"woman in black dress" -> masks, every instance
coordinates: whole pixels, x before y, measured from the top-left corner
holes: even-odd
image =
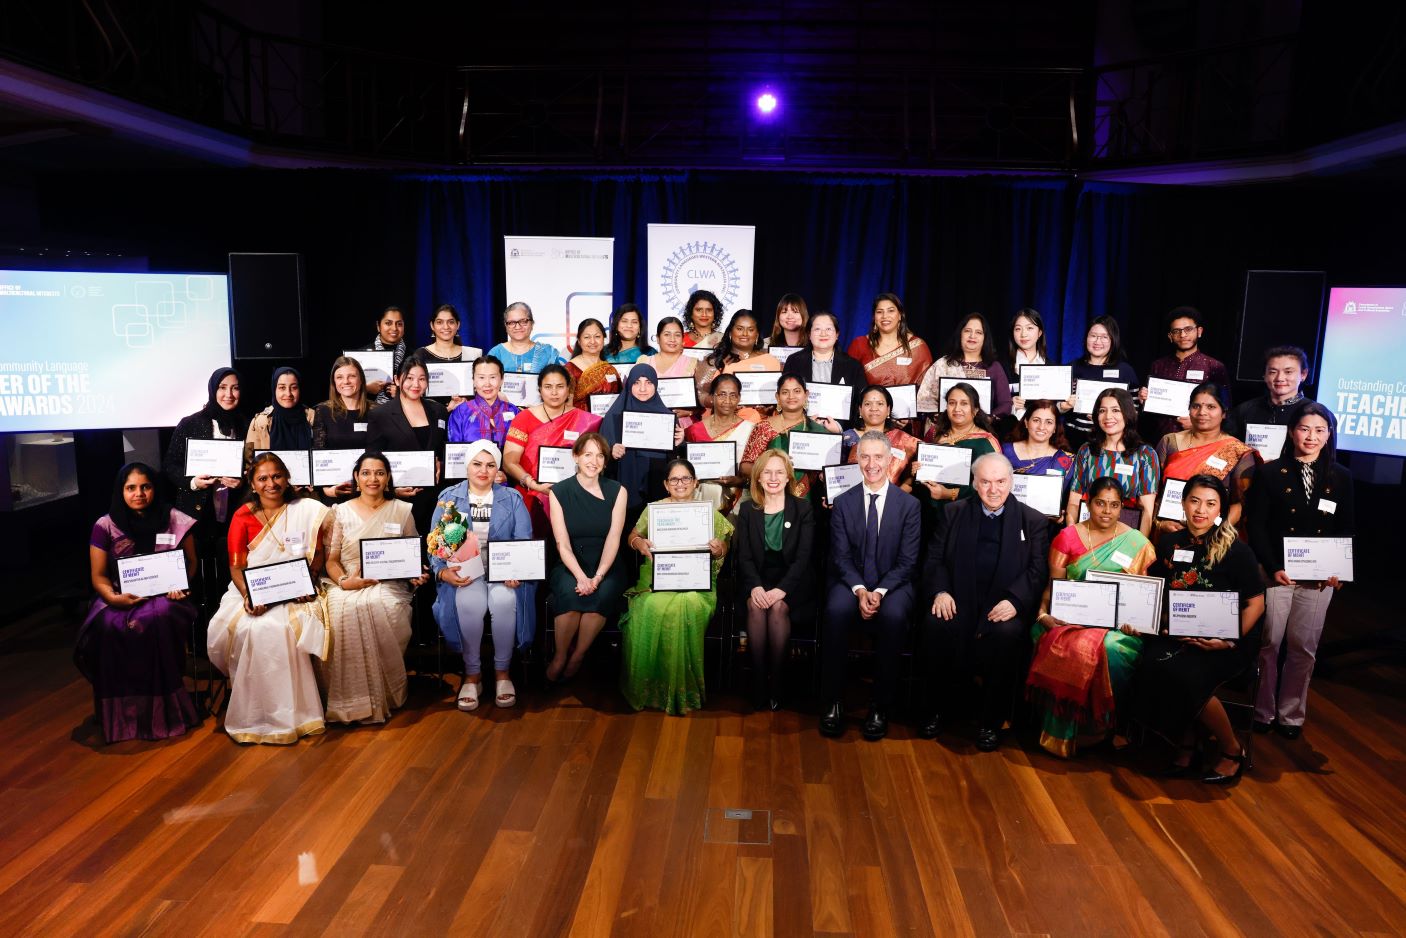
[[[433,531],[432,517],[442,473],[448,413],[441,405],[424,395],[428,387],[428,371],[425,363],[418,353],[405,357],[396,377],[397,394],[390,402],[372,409],[368,415],[367,448],[385,453],[417,451],[434,453],[434,484],[423,486],[396,486],[395,495],[412,503],[412,511],[418,530]]]
[[[316,450],[355,449],[365,452],[368,434],[368,417],[371,406],[363,368],[354,358],[340,356],[333,361],[328,399],[315,407],[312,428],[312,448]],[[326,501],[345,501],[354,496],[353,482],[349,479],[339,485],[321,487],[320,492]]]
[[[1177,778],[1195,775],[1195,731],[1199,727],[1217,746],[1205,761],[1202,782],[1224,785],[1238,780],[1244,770],[1244,753],[1224,708],[1214,692],[1219,685],[1243,671],[1258,655],[1264,606],[1264,588],[1255,556],[1223,514],[1230,502],[1224,482],[1210,475],[1195,475],[1187,482],[1183,494],[1185,528],[1162,535],[1149,575],[1161,576],[1167,583],[1167,607],[1174,601],[1179,591],[1237,592],[1240,606],[1239,639],[1159,636],[1146,637],[1134,681],[1133,712],[1139,721],[1181,747],[1168,773]]]
[[[571,449],[577,470],[575,475],[551,486],[549,515],[560,562],[550,572],[548,581],[554,605],[555,649],[545,672],[549,682],[572,677],[579,671],[585,655],[628,585],[625,576],[614,567],[625,525],[627,496],[621,484],[603,476],[609,459],[608,444],[602,435],[594,431],[581,434]]]

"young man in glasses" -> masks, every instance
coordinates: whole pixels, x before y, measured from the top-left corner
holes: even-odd
[[[1223,406],[1229,408],[1229,376],[1224,364],[1201,351],[1198,344],[1203,333],[1202,315],[1195,307],[1181,306],[1170,311],[1166,318],[1166,334],[1173,350],[1171,354],[1153,361],[1148,372],[1149,377],[1194,383],[1213,382],[1219,388]],[[1165,435],[1191,426],[1189,417],[1172,417],[1156,414],[1147,416],[1147,425],[1154,431],[1146,437],[1153,444]],[[1142,388],[1139,397],[1140,403],[1145,403],[1148,389]]]

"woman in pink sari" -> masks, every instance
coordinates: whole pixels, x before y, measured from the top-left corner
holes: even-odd
[[[867,378],[871,384],[890,387],[900,385],[917,385],[933,363],[932,353],[925,341],[910,332],[907,326],[902,302],[894,293],[881,293],[874,299],[872,327],[867,335],[854,338],[847,353],[864,365]]]
[[[504,454],[504,470],[523,496],[533,523],[534,535],[544,538],[550,535],[549,505],[552,483],[538,481],[541,447],[572,447],[580,435],[598,428],[602,418],[572,406],[571,377],[563,365],[554,364],[544,367],[537,377],[542,403],[521,410],[509,429]]]

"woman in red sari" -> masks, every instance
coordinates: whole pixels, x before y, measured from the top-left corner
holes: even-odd
[[[533,523],[534,535],[541,538],[550,536],[549,506],[552,483],[543,483],[537,479],[541,446],[571,448],[581,434],[595,430],[600,426],[601,418],[571,405],[572,388],[570,375],[564,366],[554,364],[544,367],[537,377],[541,403],[521,410],[509,429],[504,454],[504,470],[523,496]]]
[[[881,293],[874,299],[872,324],[868,334],[854,339],[847,353],[864,365],[867,378],[871,384],[887,386],[918,384],[933,363],[932,354],[926,342],[910,332],[907,326],[902,302],[894,293]]]
[[[1204,382],[1193,389],[1190,397],[1189,428],[1165,435],[1156,447],[1164,483],[1170,479],[1186,481],[1199,474],[1210,475],[1225,482],[1230,496],[1226,520],[1240,528],[1243,498],[1250,483],[1250,472],[1261,461],[1257,450],[1224,432],[1222,428],[1226,412],[1220,398],[1220,389],[1213,382]],[[1157,520],[1158,532],[1182,530],[1183,524],[1179,521]]]
[[[602,353],[606,339],[604,324],[595,319],[586,319],[579,326],[572,359],[566,364],[566,368],[573,381],[572,406],[590,412],[590,396],[594,394],[618,394],[621,388],[618,374],[613,364],[603,360]]]

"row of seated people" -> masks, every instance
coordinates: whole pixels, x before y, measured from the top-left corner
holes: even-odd
[[[325,719],[378,722],[404,700],[403,649],[408,640],[410,592],[419,582],[374,583],[358,577],[359,539],[418,531],[410,507],[394,498],[389,462],[379,454],[363,454],[356,467],[356,496],[332,508],[296,495],[278,456],[265,453],[250,466],[248,500],[235,514],[227,539],[232,581],[211,622],[207,650],[233,680],[226,730],[244,741],[287,742],[322,728]],[[865,735],[884,735],[901,643],[918,595],[931,604],[920,643],[929,687],[955,687],[954,671],[983,673],[979,746],[994,749],[1024,656],[1013,652],[1026,628],[1094,636],[1106,649],[1102,677],[1126,662],[1131,636],[1072,628],[1041,611],[1049,520],[1009,497],[1010,462],[990,453],[974,464],[975,499],[960,500],[942,511],[921,580],[915,575],[921,530],[918,502],[890,481],[894,450],[885,434],[867,430],[855,449],[865,482],[836,499],[829,522],[832,583],[822,619],[826,695],[834,700],[820,722],[823,733],[842,731],[845,645],[852,623],[867,622],[878,635],[879,679]],[[559,558],[548,578],[556,619],[556,646],[548,678],[570,677],[616,602],[626,597],[624,686],[632,704],[685,712],[702,702],[701,638],[716,601],[713,590],[687,594],[652,592],[647,564],[629,591],[615,562],[629,509],[625,484],[602,475],[616,445],[588,430],[572,446],[577,473],[548,491],[547,511]],[[111,565],[123,554],[181,548],[194,566],[191,518],[158,504],[154,470],[124,466],[110,514],[96,525],[92,542],[96,601],[79,642],[79,661],[94,682],[99,714],[109,739],[182,733],[193,715],[177,673],[147,674],[149,694],[135,693],[128,665],[153,656],[122,644],[144,641],[177,657],[193,613],[184,594],[142,599],[115,591]],[[1148,721],[1175,736],[1197,713],[1227,757],[1211,767],[1216,777],[1233,777],[1234,741],[1201,691],[1211,661],[1237,662],[1256,647],[1249,634],[1262,607],[1257,564],[1222,513],[1230,495],[1220,478],[1195,476],[1184,493],[1185,526],[1158,541],[1160,572],[1174,590],[1228,587],[1241,593],[1247,635],[1240,642],[1172,640],[1158,656],[1143,655],[1143,671],[1164,673],[1173,686],[1142,695],[1169,711]],[[752,464],[750,494],[733,521],[716,512],[712,550],[716,569],[732,543],[744,595],[755,674],[775,679],[790,622],[808,593],[798,583],[814,566],[816,506],[798,495],[800,482],[783,448],[768,448]],[[1332,414],[1305,401],[1280,458],[1265,468],[1251,495],[1253,541],[1276,589],[1320,594],[1323,585],[1293,584],[1282,574],[1283,535],[1351,532],[1351,487],[1332,459]],[[458,706],[477,709],[484,611],[495,630],[495,704],[509,706],[516,701],[504,658],[533,629],[529,585],[468,578],[432,553],[431,571],[439,580],[436,614],[447,637],[460,639],[467,677]],[[468,519],[475,537],[519,539],[533,529],[522,495],[496,481],[504,461],[496,446],[483,440],[472,453],[468,480],[442,493],[438,535],[452,518]],[[1075,574],[1082,554],[1092,553],[1131,573],[1150,571],[1146,538],[1116,520],[1126,501],[1116,475],[1089,486],[1090,517],[1062,532],[1048,561]],[[1042,684],[1043,638],[1030,674],[1032,691],[1051,711],[1043,741],[1067,753],[1088,723],[1096,733],[1107,723],[1110,701],[1069,700],[1069,674]],[[267,609],[249,604],[244,569],[302,556],[325,578],[316,595]],[[702,498],[687,460],[665,461],[670,499]],[[643,514],[625,543],[647,557],[650,551]],[[1303,699],[1286,668],[1279,699]],[[321,701],[313,659],[317,658],[327,703]],[[922,727],[925,735],[939,727],[936,717]]]

